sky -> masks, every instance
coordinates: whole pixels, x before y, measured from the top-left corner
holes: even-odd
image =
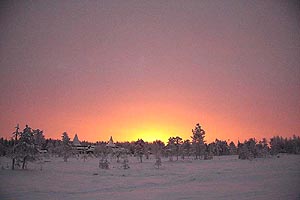
[[[165,141],[172,136],[178,136],[189,140],[193,129],[198,122],[206,132],[206,141],[210,142],[216,139],[240,141],[253,137],[260,139],[264,137],[269,138],[276,135],[287,137],[300,134],[300,3],[296,1],[248,1],[244,0],[214,1],[182,0],[150,1],[136,0],[114,1],[73,1],[48,0],[44,1],[0,1],[0,137],[10,138],[15,126],[18,122],[22,129],[27,124],[34,129],[42,129],[47,138],[60,138],[65,130],[71,138],[77,133],[80,140],[97,141],[108,141],[111,135],[115,141],[132,141],[141,138],[147,141],[158,139]]]

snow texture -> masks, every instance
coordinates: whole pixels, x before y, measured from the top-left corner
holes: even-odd
[[[162,159],[162,165],[159,170],[154,167],[155,161],[154,157],[141,163],[134,157],[129,158],[129,169],[124,170],[121,165],[114,160],[109,160],[111,168],[107,170],[98,168],[99,159],[94,158],[90,158],[84,162],[80,159],[71,158],[65,163],[62,158],[52,158],[50,162],[45,163],[40,171],[40,164],[36,163],[28,163],[28,170],[14,170],[6,169],[12,160],[2,157],[0,161],[0,199],[4,200],[15,199],[13,200],[29,199],[33,200],[42,199],[47,199],[51,200],[58,199],[72,200],[81,199],[114,199],[118,200],[129,199],[135,200],[146,199],[162,199],[166,200],[187,199],[237,199],[242,200],[249,199],[300,199],[300,155],[281,155],[279,158],[275,157],[263,159],[247,160],[238,160],[236,156],[224,156],[216,157],[212,160],[190,160],[169,162],[167,159]]]

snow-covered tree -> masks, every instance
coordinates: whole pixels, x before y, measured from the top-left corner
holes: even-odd
[[[174,139],[175,148],[176,154],[176,159],[177,161],[179,156],[182,143],[182,138],[178,136],[177,135]]]
[[[145,143],[142,139],[138,139],[135,143],[135,154],[139,157],[141,164],[142,162],[142,158],[144,153],[145,147],[144,149]]]
[[[38,148],[42,149],[44,144],[45,144],[45,138],[43,133],[44,132],[38,129],[34,130],[33,129],[34,138],[34,142],[36,146],[37,144]]]
[[[168,140],[167,147],[166,145],[167,150],[167,154],[169,158],[169,161],[173,161],[173,157],[175,154],[176,149],[175,145],[175,141],[173,137],[170,137]]]
[[[180,148],[182,144],[182,138],[181,138],[178,136],[174,137],[171,137],[169,138],[167,146],[170,158],[170,160],[173,160],[173,156],[176,155],[176,159],[177,161],[180,153]]]
[[[108,157],[110,155],[108,154],[112,154],[113,150],[111,149],[113,148],[107,147],[105,142],[98,142],[95,147],[94,154],[95,156],[100,158],[104,157]]]
[[[244,159],[242,160],[247,159],[249,158],[249,152],[247,147],[244,143],[240,143],[238,140],[238,150],[237,148],[238,154],[238,158],[240,159]]]
[[[229,151],[230,155],[236,155],[237,153],[237,148],[232,140],[229,145]]]
[[[18,125],[14,128],[17,129],[12,133],[14,142],[13,150],[12,155],[12,170],[16,169],[15,168],[16,156],[16,146],[18,141],[18,137],[19,137],[21,133],[19,131],[20,127],[19,129],[19,124],[16,124]]]
[[[229,153],[229,147],[226,141],[224,139],[224,141],[216,139],[215,142],[216,148],[216,152],[217,156],[228,155]]]
[[[153,142],[152,147],[152,151],[153,153],[156,157],[161,156],[164,146],[165,146],[163,142],[159,140],[157,140]]]
[[[45,150],[44,149],[45,143],[46,141],[42,130],[36,129],[37,130],[33,130],[34,139],[34,143],[36,150],[37,148],[38,153],[36,157],[36,159],[40,165],[40,170],[42,170],[44,162],[45,163],[45,158],[49,158],[48,152]]]
[[[208,152],[214,155],[217,155],[215,154],[216,150],[216,146],[214,142],[212,142],[208,144],[207,148]]]
[[[123,154],[121,157],[123,161],[122,162],[121,168],[122,167],[124,169],[129,169],[130,167],[128,163],[129,163],[129,161],[127,157],[127,154]]]
[[[268,153],[269,155],[269,150],[268,143],[266,138],[264,138],[256,144],[256,157],[260,158],[264,158],[267,157]]]
[[[205,132],[202,128],[198,122],[193,130],[192,128],[192,131],[193,135],[191,136],[192,140],[192,142],[195,152],[196,159],[197,159],[204,155],[205,150],[205,146],[204,142]]]
[[[247,159],[252,160],[257,157],[258,153],[257,148],[257,141],[253,138],[249,138],[251,139],[247,140],[242,144],[243,143],[238,143],[238,149],[239,159]]]
[[[70,155],[72,149],[69,136],[68,136],[67,132],[64,132],[62,135],[62,151],[64,160],[66,163]]]
[[[0,138],[0,158],[2,156],[6,156],[7,152],[8,152],[9,148],[5,143],[8,141],[3,139],[5,138]]]
[[[285,138],[278,136],[272,137],[270,140],[270,153],[273,155],[275,155],[279,153],[285,153],[300,154],[300,137],[295,135],[294,134],[292,138]]]
[[[187,157],[189,158],[192,146],[191,145],[191,144],[190,140],[184,140],[184,142],[182,144],[182,159],[186,158],[185,157],[185,156],[189,156]]]
[[[289,143],[290,143],[292,148],[291,151],[290,153],[289,150],[288,151],[289,153],[298,154],[300,154],[300,136],[293,135],[293,137],[289,139]]]
[[[161,157],[159,156],[157,156],[156,159],[154,166],[158,169],[159,169],[162,164]]]
[[[272,137],[270,140],[271,154],[274,155],[278,154],[279,153],[284,153],[286,152],[285,147],[285,142],[284,138],[279,136],[274,136],[276,137]]]
[[[27,161],[32,160],[34,160],[37,153],[37,149],[34,143],[34,134],[31,128],[27,125],[26,125],[25,129],[20,134],[19,140],[18,140],[16,145],[14,147],[14,158],[16,159],[16,163],[14,164],[19,165],[21,162],[22,164],[22,169],[25,169],[26,167]],[[15,167],[14,165],[13,169]]]
[[[107,159],[107,155],[106,157],[104,154],[102,154],[100,159],[99,162],[99,168],[104,169],[109,169],[109,163]]]
[[[151,148],[148,142],[145,142],[144,147],[144,154],[146,159],[148,160],[151,152]]]
[[[213,159],[213,154],[210,149],[209,145],[205,144],[204,161],[205,160],[209,160]]]
[[[117,149],[113,149],[112,152],[112,157],[113,157],[117,159],[117,163],[121,162],[120,161],[120,158],[124,158],[122,157],[127,156],[128,151],[124,148],[115,148]]]
[[[38,160],[42,157],[38,154],[45,142],[43,132],[38,129],[35,130],[31,129],[27,124],[22,132],[19,131],[19,124],[18,126],[17,124],[16,129],[13,133],[13,147],[11,152],[12,162],[12,169],[15,169],[16,166],[20,166],[22,163],[22,169],[25,169],[28,161],[33,161]]]

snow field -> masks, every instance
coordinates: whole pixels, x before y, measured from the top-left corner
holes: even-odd
[[[67,162],[63,162],[63,158],[51,158],[51,162],[48,162],[43,165],[43,170],[40,170],[40,164],[34,163],[29,163],[27,170],[14,170],[6,169],[7,165],[10,165],[11,160],[4,158],[0,158],[0,199],[5,200],[13,199],[17,200],[26,199],[64,199],[68,200],[79,199],[131,199],[135,200],[142,199],[163,199],[167,200],[182,199],[300,199],[300,155],[281,155],[279,158],[275,157],[263,159],[256,159],[252,161],[246,160],[240,160],[235,156],[226,156],[216,157],[212,160],[182,160],[170,162],[166,159],[162,159],[162,165],[159,170],[154,167],[155,159],[144,160],[142,164],[134,157],[129,157],[129,163],[130,169],[125,170],[120,168],[121,164],[114,160],[110,160],[110,170],[99,169],[98,164],[100,159],[90,158],[85,162],[81,159],[72,158]]]

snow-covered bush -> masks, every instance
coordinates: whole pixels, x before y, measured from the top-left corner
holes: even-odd
[[[157,155],[156,160],[154,165],[158,170],[162,164],[160,156],[158,156]]]
[[[127,157],[127,155],[122,156],[123,159],[121,167],[124,169],[129,169],[130,167],[128,163],[129,163],[129,161]]]
[[[99,168],[104,169],[109,169],[109,163],[106,156],[103,154],[100,159],[99,162]]]

